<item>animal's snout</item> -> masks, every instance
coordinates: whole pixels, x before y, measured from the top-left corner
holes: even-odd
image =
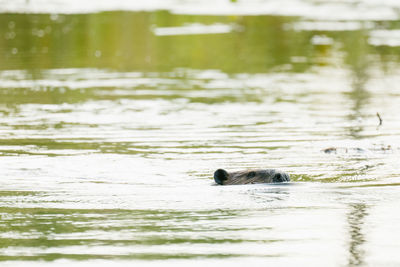
[[[289,175],[285,173],[283,173],[279,172],[275,174],[273,178],[273,182],[277,182],[275,183],[281,182],[290,181]]]
[[[283,181],[281,173],[276,173],[273,178],[273,182],[282,182]]]

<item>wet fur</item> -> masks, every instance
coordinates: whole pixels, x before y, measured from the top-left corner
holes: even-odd
[[[217,184],[224,185],[232,185],[247,184],[266,183],[270,183],[285,182],[290,181],[289,175],[283,172],[273,169],[263,169],[249,170],[233,172],[228,172],[222,169],[218,169],[214,174],[214,179]]]

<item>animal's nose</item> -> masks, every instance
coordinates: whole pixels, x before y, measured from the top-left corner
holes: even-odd
[[[282,182],[282,177],[281,173],[276,173],[274,177],[273,178],[273,182]]]
[[[273,178],[273,182],[282,182],[289,181],[289,177],[286,173],[282,173],[278,172],[278,174],[277,172]]]

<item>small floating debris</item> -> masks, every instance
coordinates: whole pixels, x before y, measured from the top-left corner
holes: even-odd
[[[377,126],[381,126],[383,121],[379,113],[377,112],[376,114],[379,120],[379,125]]]
[[[332,153],[336,153],[337,152],[337,148],[335,147],[330,147],[322,150],[323,152],[328,154]]]
[[[393,152],[393,149],[391,145],[375,144],[372,145],[372,146],[367,149],[368,148],[354,147],[329,147],[321,150],[321,152],[328,154],[365,154],[378,153],[382,153]]]
[[[369,151],[370,150],[358,147],[331,147],[324,149],[321,151],[327,154],[330,154],[335,153],[333,154],[340,153],[352,153],[350,154],[357,153],[355,154],[362,153],[368,153]]]

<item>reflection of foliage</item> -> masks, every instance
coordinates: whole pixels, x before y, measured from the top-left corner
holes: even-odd
[[[349,246],[349,259],[348,266],[358,266],[363,265],[364,261],[364,252],[362,246],[365,242],[365,237],[363,233],[363,228],[365,217],[368,213],[367,210],[367,206],[362,203],[360,204],[354,204],[350,205],[351,210],[347,217],[347,221],[349,226],[349,233],[350,237]]]
[[[362,91],[365,84],[368,79],[368,72],[367,74],[369,64],[368,60],[369,52],[369,48],[367,44],[367,32],[360,30],[358,31],[354,31],[350,34],[346,34],[346,38],[344,38],[344,48],[346,52],[346,56],[345,61],[352,71],[353,73],[353,87],[355,91]]]
[[[40,260],[71,259],[77,260],[100,259],[169,259],[205,257],[216,258],[248,255],[215,253],[165,253],[156,249],[151,252],[142,252],[136,249],[142,246],[159,246],[175,244],[180,245],[201,244],[254,243],[260,241],[233,237],[214,237],[211,233],[216,231],[223,232],[240,231],[245,229],[235,226],[223,228],[218,223],[234,216],[240,215],[241,211],[210,210],[189,212],[183,211],[133,210],[113,209],[115,210],[93,209],[14,208],[2,207],[0,211],[2,222],[0,230],[4,235],[0,240],[0,249],[11,248],[19,253],[0,253],[0,260]],[[0,191],[0,196],[21,197],[32,197],[43,195],[43,192],[36,192]],[[102,253],[92,253],[87,247],[96,247],[104,249]],[[111,245],[116,249],[121,248],[122,253],[114,253],[107,250]],[[73,253],[59,252],[58,248],[65,248]],[[202,224],[201,221],[210,221],[215,223]],[[132,248],[126,251],[126,247]]]
[[[346,56],[345,60],[352,73],[352,91],[348,94],[353,103],[352,111],[349,115],[350,121],[355,121],[363,116],[362,108],[365,106],[370,96],[369,92],[364,88],[369,78],[369,64],[370,66],[369,57],[369,47],[367,41],[367,34],[365,30],[359,30],[346,35],[344,39],[344,48],[346,51]],[[355,138],[361,138],[360,133],[364,130],[360,125],[356,125],[349,128],[350,132],[349,134]]]
[[[271,16],[208,16],[174,15],[164,11],[155,12],[105,12],[96,14],[78,15],[0,14],[0,24],[6,26],[0,28],[0,44],[3,58],[0,62],[0,69],[37,69],[83,67],[110,68],[119,70],[170,71],[178,67],[185,67],[197,69],[219,69],[227,73],[249,72],[253,73],[269,71],[278,66],[289,64],[294,71],[304,71],[313,63],[317,63],[321,57],[330,57],[329,46],[313,46],[310,41],[315,34],[323,34],[333,38],[336,42],[341,43],[346,55],[345,62],[354,71],[354,83],[358,88],[366,81],[365,70],[368,64],[368,53],[372,51],[379,55],[383,61],[391,55],[397,55],[397,48],[371,48],[367,45],[368,31],[362,30],[347,32],[296,31],[287,26],[298,21],[298,18]],[[217,34],[167,36],[155,36],[152,31],[155,27],[181,26],[190,23],[198,23],[207,24],[220,23],[235,25],[233,33]],[[303,62],[292,63],[292,57],[301,57]],[[337,56],[336,52],[330,56]]]
[[[225,72],[265,72],[278,65],[289,64],[292,56],[307,55],[311,48],[309,41],[309,35],[285,29],[285,25],[295,20],[294,18],[265,16],[255,17],[242,17],[173,15],[162,10],[154,13],[138,12],[109,12],[86,15],[61,15],[57,17],[46,15],[18,14],[0,14],[0,24],[5,25],[12,24],[11,29],[5,27],[0,29],[0,35],[4,36],[11,31],[15,33],[15,38],[0,42],[0,49],[5,52],[5,60],[0,61],[0,69],[36,69],[82,67],[112,68],[121,70],[162,71],[171,70],[177,67],[185,67],[199,69],[220,69]],[[213,35],[155,36],[151,30],[155,27],[181,26],[188,23],[198,23],[207,24],[220,23],[236,25],[238,29],[230,33]]]

